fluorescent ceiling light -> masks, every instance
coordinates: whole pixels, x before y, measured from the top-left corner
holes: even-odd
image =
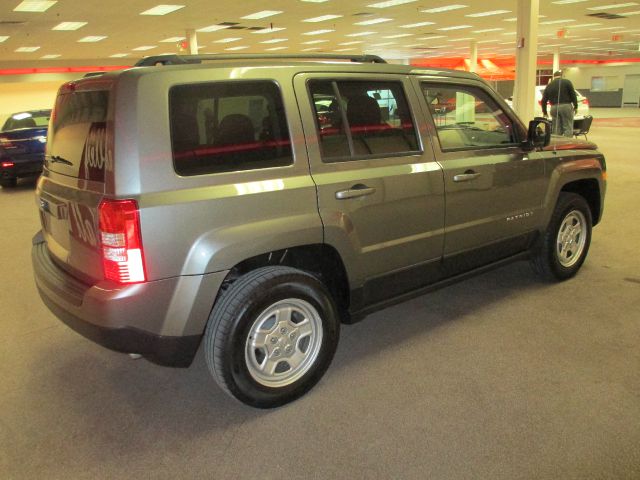
[[[606,10],[622,8],[639,5],[638,4],[637,2],[629,2],[627,3],[615,4],[603,5],[595,7],[587,7],[587,10],[595,11],[602,10]]]
[[[552,20],[543,22],[539,22],[539,25],[548,25],[566,23],[574,22],[577,20],[573,19],[566,19],[562,20]]]
[[[454,42],[467,41],[474,40],[474,38],[470,37],[465,37],[467,38],[463,38],[449,39],[446,41],[450,42]]]
[[[284,46],[280,46],[278,47],[273,47],[265,49],[267,51],[272,51],[283,50],[288,48],[290,47]]]
[[[286,41],[288,41],[288,39],[284,38],[274,38],[276,39],[272,39],[260,42],[261,43],[270,44],[274,43],[278,43]]]
[[[395,42],[383,42],[385,43],[372,44],[369,46],[374,47],[380,47],[384,46],[393,45],[397,43]]]
[[[419,40],[430,40],[435,39],[446,38],[446,36],[444,35],[434,35],[426,37],[422,37],[416,38]]]
[[[423,10],[419,10],[423,13],[438,13],[459,9],[466,8],[469,6],[465,5],[456,4],[452,5],[451,5],[433,8]]]
[[[185,5],[169,5],[161,4],[140,13],[140,15],[144,15],[161,16],[168,14],[185,7]]]
[[[87,36],[78,40],[78,42],[85,43],[92,43],[101,41],[107,38],[107,36]]]
[[[34,47],[20,47],[14,50],[16,52],[25,53],[29,53],[34,52],[41,48],[40,46],[36,46]]]
[[[13,11],[22,12],[43,12],[47,10],[52,6],[57,3],[57,0],[42,1],[34,0],[25,0],[13,9]]]
[[[365,42],[363,41],[351,41],[347,42],[344,42],[337,44],[341,46],[346,46],[350,45],[361,44]]]
[[[170,37],[160,41],[160,43],[172,43],[179,42],[186,39],[185,37]]]
[[[256,20],[272,16],[283,13],[282,11],[263,10],[265,11],[263,11],[257,12],[252,14],[241,17],[242,19],[255,20]]]
[[[435,23],[433,22],[426,21],[424,22],[420,22],[411,24],[401,25],[400,28],[416,28],[429,25],[433,25]]]
[[[110,58],[121,58],[126,57],[130,54],[126,53],[116,53],[118,54],[114,54],[110,55]]]
[[[575,24],[571,25],[571,29],[588,27],[598,26],[602,24],[600,23],[589,23],[585,24]]]
[[[307,45],[323,43],[329,42],[329,40],[323,39],[325,40],[320,39],[318,40],[314,40],[310,41],[302,42],[302,44]]]
[[[87,25],[88,22],[62,22],[52,28],[52,30],[66,31],[70,31],[77,30],[82,27],[86,25]]]
[[[366,25],[370,25],[388,22],[394,20],[390,18],[377,18],[375,19],[367,20],[359,22],[354,23],[354,25],[359,25],[363,26]]]
[[[553,4],[557,4],[561,5],[566,4],[581,3],[590,0],[559,0],[555,1],[552,1]]]
[[[614,27],[604,27],[592,29],[595,31],[615,30],[622,28],[618,26]]]
[[[494,11],[489,11],[464,15],[467,17],[483,17],[497,15],[501,14],[510,13],[510,10],[492,10]]]
[[[503,28],[488,28],[490,29],[486,29],[476,30],[471,33],[486,33],[490,32],[501,31],[505,29]]]
[[[305,52],[312,51],[316,51],[321,49],[318,47],[311,47],[310,48],[302,49],[301,51]],[[309,0],[301,0],[304,1],[311,1]]]
[[[45,55],[39,58],[43,59],[53,59],[58,58],[62,55],[58,54],[47,54],[49,55]]]
[[[620,12],[619,15],[628,16],[640,15],[640,11],[632,11],[628,12]]]
[[[0,36],[0,43],[1,43],[5,41],[10,37],[8,36]]]
[[[302,20],[304,22],[312,23],[326,21],[334,19],[343,17],[343,15],[339,15],[327,14],[329,15],[325,15],[306,19]]]
[[[384,36],[381,38],[390,39],[400,38],[405,37],[412,36],[415,34],[409,33],[404,33],[402,34],[397,34],[386,36]]]
[[[284,27],[276,27],[272,28],[265,28],[260,30],[252,31],[253,34],[267,34],[275,32],[284,30],[286,28]]]
[[[134,51],[145,51],[150,50],[158,47],[156,46],[141,46],[131,49]]]
[[[439,28],[438,30],[443,31],[459,30],[462,29],[471,28],[471,25],[457,25],[459,26],[455,26]]]
[[[363,31],[365,32],[361,32],[345,35],[348,37],[356,37],[372,35],[377,33],[378,32],[368,31]]]
[[[214,41],[213,43],[229,43],[242,40],[242,38],[240,37],[227,37],[229,38],[225,38]]]
[[[198,32],[207,33],[229,28],[231,26],[229,25],[219,25],[215,24],[217,25],[212,25],[195,30]]]
[[[227,51],[235,51],[250,48],[247,46],[237,46],[235,47],[231,47],[224,49]]]
[[[386,8],[398,5],[416,2],[418,0],[389,0],[387,1],[379,2],[367,5],[367,7],[376,8]]]
[[[332,51],[336,52],[346,52],[356,50],[352,47],[348,48],[336,49]]]
[[[323,3],[328,1],[330,0],[299,0],[306,3]]]
[[[324,29],[320,30],[316,30],[303,33],[303,35],[317,35],[334,32],[336,30],[328,29]]]

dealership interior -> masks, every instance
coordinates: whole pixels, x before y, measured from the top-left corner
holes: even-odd
[[[290,0],[231,2],[190,1],[164,6],[148,0],[111,3],[95,0],[4,0],[0,6],[0,126],[20,112],[52,108],[59,86],[88,74],[128,69],[144,56],[168,54],[377,55],[390,62],[423,68],[475,71],[511,105],[524,123],[540,114],[535,95],[560,69],[584,100],[579,114],[593,118],[587,137],[607,159],[607,190],[602,221],[594,228],[589,255],[578,275],[564,282],[547,283],[534,276],[527,262],[516,262],[382,310],[353,325],[342,325],[337,353],[327,373],[311,392],[293,403],[271,410],[254,410],[231,399],[211,380],[201,350],[189,369],[166,368],[97,346],[65,326],[42,303],[34,282],[31,259],[32,237],[41,229],[33,176],[0,188],[0,207],[5,245],[0,254],[2,324],[0,344],[0,479],[158,478],[495,479],[640,479],[640,229],[640,166],[635,138],[640,132],[640,2],[608,0],[430,0]]]

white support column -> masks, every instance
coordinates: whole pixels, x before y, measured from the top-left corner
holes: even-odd
[[[193,55],[199,54],[198,53],[198,49],[197,34],[195,30],[193,29],[187,29],[186,31],[186,35],[189,47],[189,53]]]
[[[517,0],[517,33],[516,56],[516,70],[513,107],[526,125],[534,117],[535,88],[536,80],[537,36],[539,0]]]
[[[553,72],[560,70],[560,48],[558,47],[554,47],[553,56]]]
[[[478,50],[477,43],[476,41],[472,41],[471,43],[470,41],[470,72],[476,72],[477,68],[477,58]]]

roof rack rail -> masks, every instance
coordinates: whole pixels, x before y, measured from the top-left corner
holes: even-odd
[[[376,55],[349,55],[315,54],[310,55],[298,54],[287,54],[283,55],[275,54],[214,54],[192,55],[183,55],[170,54],[145,57],[138,61],[134,66],[138,67],[143,66],[169,65],[198,64],[204,61],[215,60],[273,59],[299,59],[322,60],[348,60],[352,62],[367,63],[388,63],[383,59]]]

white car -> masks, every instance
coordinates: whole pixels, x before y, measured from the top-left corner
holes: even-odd
[[[573,120],[580,120],[589,114],[589,102],[587,98],[578,91],[576,90],[578,105],[578,111]],[[534,117],[543,117],[541,104],[543,92],[547,85],[535,86],[535,97],[536,99]],[[509,106],[513,107],[512,101],[514,97],[510,97],[505,101]],[[550,115],[550,105],[547,105],[547,111]]]

